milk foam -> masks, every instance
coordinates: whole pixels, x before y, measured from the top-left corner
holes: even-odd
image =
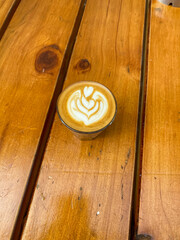
[[[100,92],[94,89],[94,87],[90,86],[85,86],[83,90],[83,91],[79,89],[72,93],[67,101],[67,109],[70,116],[75,120],[81,122],[81,121],[87,126],[88,126],[99,121],[104,117],[107,112],[108,108],[108,102],[105,96]]]

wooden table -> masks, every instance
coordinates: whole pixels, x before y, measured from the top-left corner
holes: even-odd
[[[155,0],[150,1],[140,0],[45,0],[0,0],[0,149],[0,239],[26,239],[99,240],[122,240],[131,239],[180,240],[180,66],[180,9],[164,5]],[[69,85],[80,80],[97,81],[107,86],[114,94],[118,103],[117,115],[114,123],[95,139],[90,141],[79,141],[60,121],[55,111],[57,98],[61,91]]]

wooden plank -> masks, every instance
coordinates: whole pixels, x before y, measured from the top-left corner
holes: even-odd
[[[52,0],[23,0],[16,12],[9,26],[0,43],[0,124],[0,222],[0,239],[9,239],[11,234],[22,198],[33,160],[35,156],[40,137],[53,94],[62,60],[74,25],[81,1],[68,0],[54,0],[52,5]]]
[[[98,81],[111,89],[117,99],[118,109],[115,122],[103,134],[91,141],[80,141],[62,124],[56,115],[55,119],[43,162],[38,182],[22,239],[95,239],[103,240],[128,239],[134,166],[136,130],[140,81],[142,45],[145,1],[133,0],[112,1],[92,0],[87,2],[83,18],[73,53],[64,87],[77,81],[86,80]]]
[[[0,0],[0,30],[9,12],[13,5],[16,1],[17,0]]]
[[[166,240],[171,239],[176,240],[180,239],[180,161],[180,110],[179,106],[180,100],[180,47],[179,43],[180,37],[180,10],[157,2],[153,1],[151,9],[151,20],[149,48],[148,69],[147,98],[145,120],[145,129],[143,155],[142,179],[140,205],[139,226],[139,233],[146,233],[151,235],[155,239],[161,239]]]
[[[21,0],[0,0],[0,40],[9,23]]]
[[[13,5],[16,1],[17,0],[0,0],[0,30],[5,20],[8,15],[8,14],[11,9]]]

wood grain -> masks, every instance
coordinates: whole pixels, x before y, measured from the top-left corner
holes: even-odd
[[[137,0],[108,1],[96,0],[87,1],[85,11],[73,53],[64,87],[66,87],[76,81],[87,80],[97,81],[107,86],[114,94],[117,100],[118,108],[115,122],[103,134],[91,141],[80,141],[62,124],[56,115],[52,130],[46,151],[34,197],[31,206],[22,239],[77,239],[96,239],[103,240],[128,239],[134,166],[136,130],[140,81],[142,45],[145,2]]]
[[[8,13],[10,10],[12,6],[15,1],[16,0],[0,0],[0,30],[2,26],[2,25],[8,14]]]
[[[0,31],[1,33],[1,29],[3,25],[3,24],[11,10],[14,4],[20,0],[0,0]]]
[[[144,143],[142,173],[142,180],[140,206],[139,225],[139,233],[146,233],[151,235],[154,239],[159,240],[161,239],[166,240],[171,239],[176,240],[180,239],[180,186],[180,110],[179,106],[180,100],[180,47],[179,43],[180,39],[180,10],[157,2],[153,0],[151,11],[151,21],[148,66],[147,96]]]
[[[49,0],[45,1],[37,0],[24,0],[21,3],[0,43],[0,126],[0,226],[0,240],[9,239],[11,234],[22,198],[33,160],[35,156],[41,133],[54,90],[57,78],[67,44],[72,31],[80,4],[80,0],[78,1],[71,0],[53,1]]]

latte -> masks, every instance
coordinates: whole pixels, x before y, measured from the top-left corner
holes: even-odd
[[[61,120],[68,127],[73,130],[78,132],[89,133],[96,132],[101,130],[110,124],[111,124],[114,119],[116,112],[116,101],[113,95],[108,88],[96,82],[86,81],[82,81],[71,85],[64,90],[60,95],[57,102],[57,110]]]

